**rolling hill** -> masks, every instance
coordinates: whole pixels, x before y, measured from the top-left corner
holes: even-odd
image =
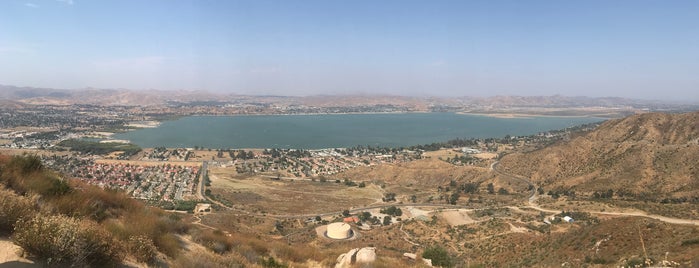
[[[640,200],[699,200],[699,125],[699,112],[679,114],[648,113],[607,121],[593,131],[536,151],[525,153],[517,153],[505,156],[501,161],[501,169],[510,173],[525,176],[546,190],[553,189],[574,190],[578,193],[590,194],[612,190],[615,196],[624,196]]]

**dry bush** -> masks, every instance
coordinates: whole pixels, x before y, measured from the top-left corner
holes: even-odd
[[[145,235],[152,239],[159,251],[171,257],[176,257],[181,249],[180,241],[174,234],[176,229],[180,229],[179,225],[173,224],[168,216],[161,210],[153,208],[145,208],[140,211],[135,211],[126,215],[125,219],[123,220],[125,232],[130,236],[135,235]]]
[[[257,238],[252,235],[243,233],[239,233],[231,237],[233,244],[239,247],[245,247],[250,250],[251,250],[260,255],[267,255],[269,252],[268,243]]]
[[[165,254],[170,257],[177,257],[182,249],[182,244],[179,238],[173,234],[169,233],[165,233],[167,234],[162,234],[158,236],[154,239],[154,242],[159,251]]]
[[[33,217],[35,213],[34,202],[29,198],[20,196],[9,190],[0,187],[0,234],[8,234],[12,232],[17,221],[22,218],[29,218]]]
[[[71,190],[67,183],[51,172],[44,169],[38,156],[33,155],[31,156],[14,156],[8,161],[1,162],[2,166],[2,173],[0,177],[5,185],[9,188],[20,194],[24,194],[31,192],[45,196],[51,196],[64,194]]]
[[[143,208],[143,204],[129,197],[122,192],[116,190],[104,189],[77,180],[72,180],[70,184],[72,192],[61,195],[52,197],[51,202],[56,210],[62,214],[81,217],[88,217],[99,222],[111,218],[117,218],[129,212]]]
[[[151,241],[159,251],[171,257],[177,256],[181,249],[180,240],[174,235],[187,232],[190,225],[181,220],[180,216],[167,213],[159,209],[149,207],[117,190],[107,190],[76,180],[64,181],[50,171],[43,169],[40,160],[34,156],[16,156],[9,158],[0,158],[0,181],[18,193],[36,193],[42,201],[38,209],[49,214],[61,214],[74,218],[62,217],[74,221],[63,225],[47,226],[43,229],[35,226],[34,230],[25,230],[17,237],[38,235],[30,233],[36,231],[53,232],[52,236],[76,232],[68,229],[76,222],[88,222],[88,219],[99,222],[115,237],[128,246],[131,237],[143,236]],[[12,230],[12,224],[23,215],[33,215],[26,208],[28,204],[15,201],[11,194],[0,193],[0,201],[3,206],[0,210],[0,230]],[[27,246],[36,248],[40,255],[63,254],[59,247],[55,249],[46,248],[26,240],[22,240]],[[53,218],[46,216],[24,221],[25,227],[29,227],[38,221],[52,222]],[[133,255],[146,260],[152,252],[144,252],[145,256]],[[100,232],[88,234],[89,229],[81,233],[88,235],[104,235]],[[84,239],[80,243],[91,242]],[[100,248],[97,250],[106,250],[109,248]],[[148,247],[147,245],[142,243],[141,246]]]
[[[238,256],[229,254],[224,256],[207,252],[193,252],[188,254],[180,256],[173,262],[171,267],[176,268],[187,268],[191,267],[206,268],[229,267],[235,268],[236,267],[247,267],[244,263],[243,257]]]
[[[127,243],[128,249],[130,255],[136,258],[137,261],[145,263],[152,263],[157,255],[158,251],[157,248],[151,239],[147,237],[142,235],[130,237]]]
[[[79,220],[61,215],[55,216],[38,215],[30,220],[20,220],[15,227],[15,233],[13,237],[15,243],[31,254],[45,260],[50,265],[59,265],[70,264],[76,266],[114,266],[122,261],[124,255],[120,243],[113,238],[111,234],[91,221]]]
[[[106,228],[117,237],[123,241],[127,241],[134,236],[144,236],[152,240],[159,251],[171,257],[177,256],[181,249],[181,244],[175,234],[187,231],[189,226],[159,209],[141,206],[142,210],[134,210],[125,214],[121,219],[109,219],[103,222]]]
[[[275,256],[283,260],[299,263],[305,262],[309,260],[321,261],[325,256],[319,252],[315,247],[305,247],[291,246],[284,243],[275,242],[272,246],[273,247],[272,251]]]
[[[204,246],[210,250],[218,254],[223,254],[230,251],[233,246],[233,241],[226,236],[219,230],[200,230],[202,231],[192,233],[192,237],[194,241]]]

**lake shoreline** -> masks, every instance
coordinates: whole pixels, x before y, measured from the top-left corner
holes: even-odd
[[[602,118],[582,117],[556,117],[546,116],[524,117],[495,117],[478,114],[464,113],[386,113],[336,114],[327,114],[292,115],[210,116],[203,115],[184,117],[170,121],[163,121],[158,127],[139,129],[113,135],[112,139],[128,140],[144,148],[157,147],[191,148],[195,147],[220,148],[260,148],[305,149],[341,148],[361,146],[388,147],[395,148],[442,142],[458,138],[484,138],[527,135],[603,120]]]

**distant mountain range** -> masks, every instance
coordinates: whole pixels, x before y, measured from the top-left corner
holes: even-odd
[[[235,103],[256,103],[286,106],[342,107],[388,105],[409,107],[417,111],[439,111],[492,112],[509,112],[526,113],[533,109],[546,108],[555,113],[561,109],[582,108],[609,108],[631,110],[639,109],[660,110],[687,110],[698,109],[699,105],[610,97],[573,97],[556,95],[552,96],[504,96],[482,97],[421,97],[378,95],[319,95],[302,97],[294,96],[257,96],[214,93],[203,91],[177,91],[110,89],[96,89],[92,88],[67,90],[63,89],[23,87],[0,85],[0,100],[8,100],[26,104],[49,105],[87,104],[96,105],[164,105],[168,103],[194,103],[198,102]]]
[[[511,173],[529,177],[535,182],[546,189],[574,190],[578,192],[605,192],[611,190],[614,194],[634,196],[643,199],[661,200],[665,198],[692,198],[699,197],[699,123],[699,112],[681,114],[649,113],[618,119],[609,120],[593,131],[567,141],[532,152],[507,155],[501,161],[501,167]]]

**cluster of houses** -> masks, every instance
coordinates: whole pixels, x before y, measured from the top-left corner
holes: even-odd
[[[152,166],[146,166],[127,164],[90,163],[73,169],[72,176],[83,180],[91,184],[106,188],[116,188],[124,190],[129,194],[138,199],[171,201],[174,200],[191,200],[195,199],[196,191],[196,179],[200,168],[196,166],[184,166],[167,164]]]

